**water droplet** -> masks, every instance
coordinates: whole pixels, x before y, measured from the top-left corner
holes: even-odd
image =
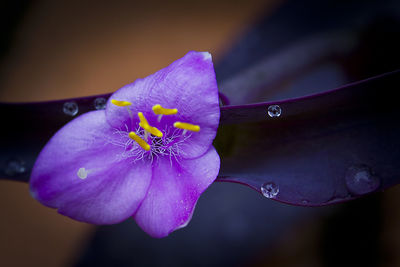
[[[96,110],[102,110],[106,108],[106,106],[107,100],[105,98],[99,97],[94,100],[94,105]]]
[[[282,110],[280,106],[278,105],[271,105],[269,106],[268,107],[268,115],[271,117],[279,117],[281,114]]]
[[[6,164],[5,174],[9,176],[15,176],[23,174],[26,170],[25,162],[21,160],[17,159],[10,159]]]
[[[77,103],[72,101],[73,102],[65,102],[63,106],[63,112],[68,115],[73,116],[75,116],[78,112],[79,108]]]
[[[279,192],[279,188],[275,183],[271,182],[266,182],[268,183],[264,183],[261,187],[261,191],[264,196],[268,198],[273,198],[277,196]]]
[[[77,176],[82,179],[86,179],[88,175],[88,171],[84,168],[80,168],[77,173]]]
[[[348,168],[345,178],[347,189],[353,194],[357,195],[361,195],[375,191],[379,187],[380,183],[380,179],[374,175],[369,167],[365,165],[355,165]]]

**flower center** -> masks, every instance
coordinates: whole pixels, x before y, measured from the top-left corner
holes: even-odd
[[[112,140],[111,143],[123,147],[124,151],[121,156],[124,158],[132,158],[135,163],[135,161],[147,158],[152,161],[154,157],[165,156],[174,157],[176,160],[180,153],[180,145],[187,140],[192,134],[186,132],[199,132],[201,126],[178,121],[171,125],[166,125],[164,129],[159,129],[149,124],[148,121],[142,112],[137,113],[140,121],[134,128],[134,119],[131,109],[129,108],[132,104],[127,101],[120,101],[112,99],[111,103],[117,106],[126,108],[131,120],[131,131],[127,125],[125,125],[125,130],[116,130],[115,134],[117,134],[118,138]],[[177,108],[171,109],[164,108],[159,104],[152,106],[153,114],[158,115],[157,122],[159,123],[164,115],[174,115],[178,113]]]

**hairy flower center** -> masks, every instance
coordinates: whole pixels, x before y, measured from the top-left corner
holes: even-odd
[[[162,156],[168,156],[177,160],[180,156],[181,146],[192,134],[187,132],[199,132],[201,126],[178,121],[171,125],[166,125],[164,129],[159,129],[149,124],[149,123],[142,112],[137,112],[140,122],[135,125],[132,112],[129,107],[131,103],[127,101],[120,101],[112,99],[111,103],[117,106],[126,108],[131,120],[131,127],[125,124],[125,129],[116,129],[115,132],[116,138],[112,138],[111,143],[123,147],[123,152],[120,156],[123,158],[130,158],[134,161],[147,159],[153,161],[153,159]],[[158,104],[152,107],[154,114],[158,115],[157,122],[159,123],[164,115],[174,115],[178,113],[178,109],[167,109]]]
[[[147,141],[145,141],[146,133],[144,129],[138,126],[135,131],[129,131],[127,124],[124,130],[116,129],[113,137],[110,142],[120,147],[124,150],[119,156],[123,159],[130,159],[134,162],[141,160],[148,160],[152,161],[161,156],[167,156],[171,158],[179,159],[181,150],[181,146],[187,139],[191,137],[190,133],[183,135],[183,131],[179,129],[167,126],[162,130],[163,136],[159,137],[149,134],[147,134]],[[138,141],[132,138],[132,132],[137,137]],[[150,149],[145,149],[147,144]]]

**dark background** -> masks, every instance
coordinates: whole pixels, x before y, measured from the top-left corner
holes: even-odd
[[[168,2],[116,1],[47,1],[38,2],[6,1],[1,8],[2,28],[0,59],[0,101],[7,102],[51,100],[111,92],[139,77],[144,77],[180,58],[189,50],[209,51],[213,54],[219,86],[233,101],[253,102],[287,98],[331,89],[341,85],[399,68],[399,28],[400,8],[396,1],[205,1],[199,2],[177,1]],[[27,184],[0,180],[0,266],[146,266],[151,265],[172,266],[202,265],[291,266],[400,266],[400,235],[399,188],[395,187],[383,193],[378,193],[359,200],[328,207],[308,208],[290,206],[266,199],[246,187],[234,184],[215,183],[201,197],[191,222],[187,227],[164,239],[152,239],[140,230],[132,219],[115,226],[96,227],[70,220],[39,204],[29,196]],[[251,94],[251,98],[239,97],[236,86],[242,82],[242,90],[252,90],[260,85],[270,88],[268,93]],[[260,65],[268,69],[267,75],[258,76]],[[321,40],[320,50],[312,48]]]

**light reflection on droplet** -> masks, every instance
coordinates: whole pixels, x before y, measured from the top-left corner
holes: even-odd
[[[278,105],[271,105],[269,106],[268,107],[268,115],[271,117],[279,117],[281,115],[282,111],[281,107]]]
[[[5,174],[9,176],[16,176],[25,173],[26,169],[25,163],[22,160],[18,159],[10,159],[6,164]]]
[[[84,168],[83,167],[79,169],[77,173],[77,176],[81,179],[86,179],[88,175],[88,171]]]
[[[375,175],[374,175],[369,167],[365,165],[354,165],[349,167],[346,173],[345,179],[348,190],[353,194],[357,195],[361,195],[369,193],[375,191],[379,187],[380,183],[380,179]]]
[[[105,98],[99,97],[94,100],[94,105],[96,110],[102,110],[106,108],[106,106],[107,100]]]
[[[261,187],[261,191],[264,196],[268,198],[274,198],[278,195],[279,191],[279,186],[272,182],[266,182],[268,183],[264,183]]]
[[[79,108],[77,103],[72,101],[73,102],[65,102],[63,106],[63,112],[68,115],[73,116],[75,116],[78,112]]]

